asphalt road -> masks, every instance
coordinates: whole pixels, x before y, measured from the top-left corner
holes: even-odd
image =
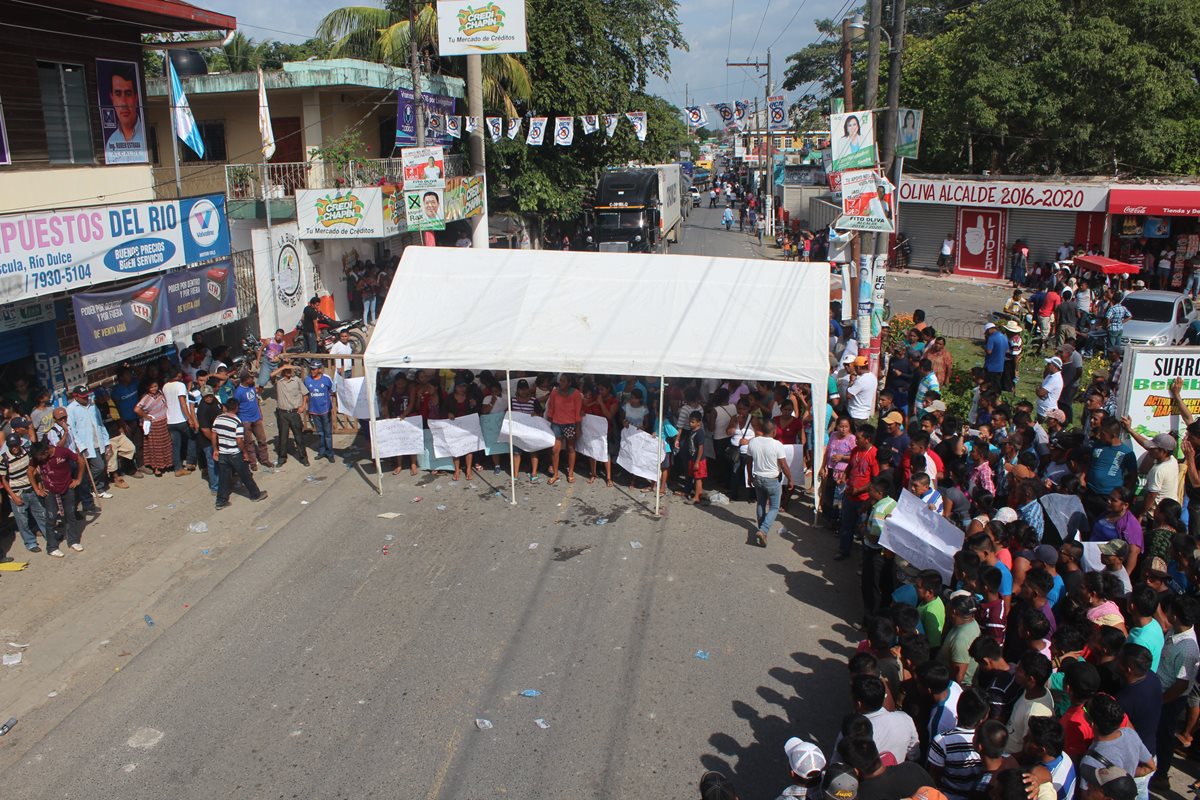
[[[663,520],[651,517],[643,494],[597,484],[519,485],[515,507],[490,472],[468,484],[452,484],[448,477],[387,477],[385,497],[374,495],[368,474],[337,468],[329,480],[271,492],[278,513],[302,511],[187,609],[148,631],[140,620],[130,624],[150,641],[114,672],[83,702],[37,739],[37,709],[2,744],[23,755],[0,775],[7,798],[460,798],[695,798],[698,778],[706,768],[726,771],[746,797],[771,797],[786,785],[785,738],[801,734],[828,746],[848,704],[844,667],[859,610],[854,562],[833,563],[834,538],[787,513],[766,550],[749,545],[751,504],[696,509],[668,499]],[[682,250],[720,255],[753,255],[750,237],[719,231],[719,217],[705,209],[693,215]],[[225,514],[263,511],[243,501]]]

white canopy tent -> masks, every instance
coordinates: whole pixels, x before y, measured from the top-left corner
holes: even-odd
[[[364,356],[373,433],[377,412],[377,369],[503,368],[537,372],[656,376],[664,378],[704,377],[811,384],[815,428],[815,464],[823,457],[828,374],[829,273],[826,265],[694,256],[410,247],[405,250]],[[375,448],[381,494],[383,471]]]

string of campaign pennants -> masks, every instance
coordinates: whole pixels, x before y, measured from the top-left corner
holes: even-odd
[[[461,138],[464,133],[468,135],[475,134],[482,120],[485,131],[494,143],[499,142],[503,136],[515,141],[521,135],[524,118],[480,117],[436,114],[431,116],[428,126],[433,132],[441,128],[452,138]],[[592,135],[603,129],[607,137],[613,138],[623,115],[632,126],[634,133],[639,141],[645,142],[648,128],[647,111],[637,111],[620,114],[601,114],[583,115],[578,118],[584,135]],[[572,146],[575,135],[575,117],[569,116],[553,117],[553,126],[550,133],[553,144],[563,146]],[[529,128],[525,140],[527,145],[540,146],[545,142],[551,117],[535,117],[529,118]]]
[[[710,105],[718,114],[723,125],[727,128],[745,129],[750,106],[749,102],[742,100],[736,100],[732,103],[714,103]],[[789,127],[786,112],[786,104],[784,95],[777,95],[767,98],[768,130],[785,130]],[[708,127],[708,116],[703,106],[686,106],[685,111],[690,125],[694,127]]]

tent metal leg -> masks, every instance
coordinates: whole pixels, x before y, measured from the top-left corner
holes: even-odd
[[[665,403],[665,377],[660,375],[660,384],[658,418],[658,447],[659,461],[656,467],[655,494],[655,517],[660,517],[661,484],[662,476],[661,461],[663,457],[663,427]]]
[[[514,446],[511,433],[509,437],[510,475],[510,504],[516,505],[515,493],[516,477],[517,468],[514,458]],[[510,431],[512,424],[512,389],[511,374],[509,370],[506,370],[506,387],[507,419],[510,425]]]

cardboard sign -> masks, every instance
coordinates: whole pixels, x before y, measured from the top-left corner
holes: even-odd
[[[401,419],[377,420],[372,441],[378,458],[387,458],[408,455],[420,455],[424,450],[423,418],[418,416]]]
[[[620,448],[616,463],[629,473],[653,482],[660,478],[660,469],[665,450],[660,449],[658,439],[646,432],[632,427],[625,427],[622,432]]]
[[[919,569],[932,569],[938,571],[944,583],[949,583],[952,576],[954,554],[963,547],[964,533],[943,516],[932,509],[918,497],[907,490],[903,490],[896,508],[886,520],[879,544]]]
[[[549,423],[543,418],[517,412],[513,412],[509,420],[507,413],[501,427],[501,438],[506,442],[511,438],[514,446],[527,453],[537,452],[553,446],[555,438]]]
[[[592,458],[599,462],[608,462],[609,458],[608,441],[608,422],[606,418],[595,415],[588,414],[583,416],[579,437],[576,442],[576,452],[581,456]]]
[[[484,446],[484,442],[480,425],[480,418],[478,414],[471,414],[450,420],[430,420],[429,427],[433,434],[434,454],[439,457],[459,457],[482,450]]]

